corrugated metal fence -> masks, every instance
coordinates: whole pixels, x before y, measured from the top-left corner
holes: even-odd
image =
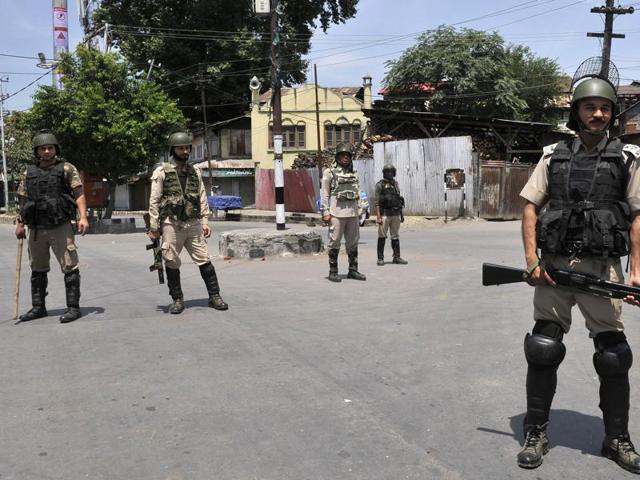
[[[466,177],[466,196],[467,210],[463,213],[463,197],[462,190],[448,190],[448,216],[453,217],[474,214],[474,183],[475,173],[473,167],[472,142],[470,136],[462,136],[375,143],[373,160],[355,160],[355,167],[358,172],[362,188],[373,202],[376,182],[382,178],[382,169],[385,163],[391,163],[396,167],[398,184],[405,199],[405,214],[410,215],[443,216],[445,212],[444,191],[444,175],[446,170],[452,168],[464,169]]]
[[[499,161],[488,161],[482,163],[481,170],[480,195],[479,209],[480,217],[488,219],[518,219],[522,217],[523,208],[526,202],[519,194],[536,166],[529,164],[510,164]]]
[[[317,211],[316,201],[319,197],[319,185],[320,181],[319,174],[317,169],[302,169],[298,170],[284,170],[285,197],[285,210],[288,212],[296,212],[313,213]],[[256,191],[256,208],[264,210],[275,210],[274,169],[256,169],[255,181]]]

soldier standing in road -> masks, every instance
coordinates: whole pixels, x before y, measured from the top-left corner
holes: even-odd
[[[391,164],[385,164],[383,168],[383,179],[379,181],[376,185],[375,195],[376,199],[376,222],[378,226],[377,261],[377,266],[384,266],[384,249],[387,236],[390,230],[393,258],[392,263],[397,264],[407,264],[408,262],[401,258],[399,236],[400,223],[404,223],[404,218],[402,210],[404,206],[404,198],[400,195],[400,191],[398,183],[395,179],[396,173],[396,168]]]
[[[366,276],[358,272],[359,211],[360,205],[360,188],[357,173],[353,168],[352,155],[349,145],[339,144],[336,149],[335,163],[324,171],[321,184],[321,212],[323,220],[329,224],[329,274],[328,279],[333,282],[342,281],[338,274],[338,256],[342,237],[344,234],[346,250],[349,261],[349,266],[347,278],[365,281]]]
[[[209,295],[209,306],[218,310],[227,310],[228,306],[220,296],[220,289],[215,269],[210,260],[205,238],[209,238],[212,232],[208,224],[209,207],[206,193],[200,171],[187,162],[192,148],[192,136],[185,132],[176,132],[169,137],[170,161],[163,163],[155,169],[152,175],[149,205],[150,228],[147,235],[154,241],[162,235],[162,245],[163,259],[165,263],[168,288],[173,301],[169,308],[169,313],[178,314],[184,310],[184,299],[180,279],[180,253],[184,246],[194,262],[198,265]]]
[[[35,161],[27,169],[17,191],[20,206],[15,233],[17,238],[26,238],[25,224],[28,228],[28,248],[32,273],[31,280],[32,308],[20,317],[20,321],[34,320],[48,315],[45,304],[50,266],[50,249],[53,251],[64,275],[67,309],[59,318],[61,323],[71,322],[81,317],[79,305],[80,291],[80,275],[78,267],[78,256],[71,221],[76,219],[76,210],[80,213],[76,228],[82,236],[87,232],[89,227],[83,185],[76,167],[60,158],[60,150],[58,142],[54,135],[47,131],[42,131],[33,138]]]
[[[640,458],[631,442],[628,429],[630,393],[628,372],[632,364],[632,353],[626,338],[621,318],[622,300],[604,298],[557,288],[545,269],[557,268],[596,275],[605,280],[623,282],[620,257],[630,254],[631,269],[629,284],[640,286],[640,174],[639,170],[640,148],[609,139],[608,129],[616,114],[617,98],[614,86],[605,79],[593,76],[577,84],[571,102],[571,116],[567,126],[578,133],[575,139],[546,147],[543,156],[520,195],[527,200],[523,213],[522,230],[529,284],[535,285],[533,332],[525,336],[524,347],[528,367],[526,383],[527,411],[524,421],[525,443],[517,457],[518,465],[524,468],[538,468],[549,448],[546,431],[557,380],[557,370],[565,355],[563,337],[571,327],[571,308],[577,304],[584,317],[595,348],[593,363],[600,380],[599,405],[603,415],[605,434],[601,452],[627,470],[640,474]],[[631,297],[626,297],[626,303],[640,305]],[[538,247],[543,257],[538,257]]]

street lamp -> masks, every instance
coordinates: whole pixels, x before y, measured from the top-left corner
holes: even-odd
[[[58,66],[59,61],[53,60],[48,60],[43,52],[38,52],[37,57],[38,55],[39,62],[37,63],[37,67],[49,70],[49,69],[53,70]],[[52,85],[56,87],[55,75],[56,74],[52,73]]]

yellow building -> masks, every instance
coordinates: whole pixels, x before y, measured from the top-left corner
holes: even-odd
[[[359,142],[367,122],[362,110],[372,108],[371,77],[363,77],[363,87],[318,88],[318,96],[321,149],[335,148],[338,143],[345,142],[352,144]],[[316,111],[316,96],[314,84],[304,84],[294,88],[282,88],[283,151],[284,168],[290,168],[298,154],[304,152],[317,152],[318,146]],[[274,154],[272,140],[272,128],[271,90],[259,95],[260,85],[255,76],[250,85],[252,94],[251,115],[251,134],[252,158],[258,168],[273,168]]]

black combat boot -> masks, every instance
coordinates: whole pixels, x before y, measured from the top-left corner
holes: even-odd
[[[384,264],[384,249],[386,241],[386,237],[379,237],[377,243],[377,265],[379,266],[383,266]]]
[[[637,474],[640,473],[640,455],[636,452],[628,434],[624,434],[617,436],[612,436],[606,435],[601,450],[602,455],[614,461],[624,469]]]
[[[226,310],[229,308],[227,303],[224,302],[220,295],[220,289],[215,269],[211,262],[209,262],[199,267],[201,274],[206,286],[209,297],[208,306],[217,310]]]
[[[348,251],[349,267],[347,278],[352,279],[364,281],[366,280],[366,276],[358,272],[358,252],[357,248],[356,248],[349,252]]]
[[[68,323],[79,319],[82,315],[79,307],[80,289],[80,275],[78,270],[73,271],[65,274],[64,279],[66,294],[66,299],[67,309],[59,318],[60,323]]]
[[[402,259],[400,255],[400,248],[399,239],[392,239],[391,242],[392,247],[393,251],[393,264],[408,264],[407,260]]]
[[[184,304],[183,293],[181,288],[180,275],[180,270],[166,267],[167,284],[169,289],[170,296],[172,297],[173,301],[168,309],[169,313],[174,314],[178,314],[182,313],[185,307]]]
[[[599,375],[600,385],[599,393],[600,401],[599,406],[603,414],[605,436],[601,451],[602,455],[614,461],[624,469],[634,473],[640,473],[640,456],[636,451],[629,437],[628,428],[630,400],[630,388],[628,371],[632,365],[632,353],[623,332],[604,332],[597,335],[594,339],[594,345],[596,349],[594,356],[594,366]]]
[[[549,452],[549,442],[546,433],[548,422],[540,425],[531,426],[526,433],[523,449],[518,453],[517,458],[518,465],[523,468],[532,469],[536,468],[542,464],[544,455]]]
[[[47,272],[32,272],[31,279],[32,308],[27,312],[19,317],[19,321],[28,321],[48,316],[45,304],[45,298],[47,294],[46,290],[48,281]]]
[[[565,355],[566,349],[562,341],[564,333],[561,326],[555,322],[537,320],[531,334],[526,335],[524,343],[525,356],[528,364],[526,383],[527,411],[524,420],[525,443],[523,449],[518,453],[517,458],[518,465],[523,468],[537,468],[542,462],[542,458],[549,450],[549,444],[546,433],[550,411],[557,384],[557,370]]]
[[[341,282],[341,278],[338,274],[338,259],[339,249],[330,249],[328,253],[329,259],[329,273],[328,280],[334,282]]]

